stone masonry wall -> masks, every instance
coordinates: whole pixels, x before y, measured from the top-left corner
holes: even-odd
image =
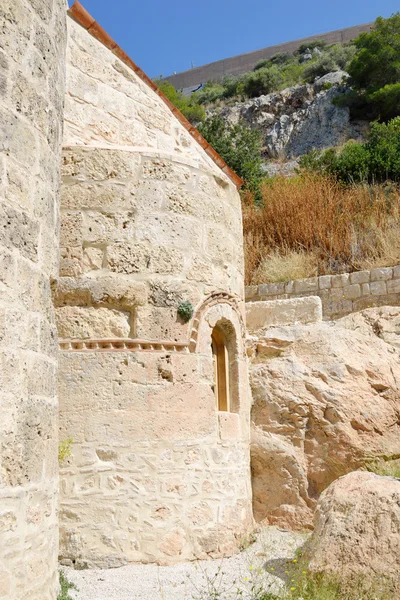
[[[240,201],[236,188],[194,140],[157,95],[136,74],[74,21],[68,20],[67,83],[61,213],[61,254],[60,277],[54,290],[58,329],[61,338],[60,383],[60,439],[73,439],[72,455],[61,471],[61,557],[70,564],[109,567],[136,560],[163,563],[232,552],[252,526],[249,454],[249,401],[247,367],[244,346],[244,296]],[[212,327],[217,323],[226,330],[229,340],[234,408],[230,414],[217,412],[211,341]],[[177,315],[180,302],[189,300],[197,312],[188,323]]]
[[[58,525],[57,521],[58,479],[57,448],[58,436],[57,419],[57,338],[50,292],[50,279],[57,276],[58,264],[57,252],[59,217],[58,195],[63,102],[64,98],[66,27],[65,22],[66,0],[2,0],[0,4],[0,322],[0,378],[1,382],[0,457],[0,597],[9,600],[55,600],[57,592]]]
[[[246,291],[246,302],[252,302],[270,300],[276,300],[309,296],[319,296],[322,300],[323,319],[334,319],[369,307],[389,305],[400,306],[400,266],[395,266],[337,275],[328,275],[285,282],[262,284],[258,286],[247,286]]]

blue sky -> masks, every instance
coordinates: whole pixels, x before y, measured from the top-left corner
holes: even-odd
[[[231,56],[287,41],[371,21],[380,15],[386,17],[400,9],[400,3],[395,0],[288,0],[200,0],[114,0],[81,0],[82,4],[141,68],[151,77],[189,69],[192,61],[197,66]]]

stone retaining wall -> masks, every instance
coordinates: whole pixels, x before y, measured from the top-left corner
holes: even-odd
[[[246,302],[287,299],[311,296],[319,296],[321,300],[324,319],[337,318],[372,306],[395,305],[400,305],[400,266],[394,266],[337,275],[328,275],[285,282],[269,283],[256,286],[247,286],[246,291]]]

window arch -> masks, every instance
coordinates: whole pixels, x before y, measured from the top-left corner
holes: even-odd
[[[222,328],[217,325],[213,329],[211,338],[212,340],[212,350],[214,366],[214,390],[216,401],[217,410],[228,412],[231,410],[231,399],[230,362],[229,350],[226,337]]]

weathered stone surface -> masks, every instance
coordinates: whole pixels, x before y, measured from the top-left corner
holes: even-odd
[[[58,583],[57,562],[58,546],[57,391],[56,334],[50,296],[50,278],[57,276],[60,153],[62,121],[62,105],[59,101],[64,92],[66,34],[64,1],[4,0],[0,7],[0,312],[0,369],[1,375],[0,464],[0,597],[8,600],[39,599],[56,600]]]
[[[254,425],[252,448],[254,508],[257,520],[294,528],[311,527],[313,511],[318,497],[329,484],[339,476],[360,467],[368,460],[382,456],[388,457],[400,455],[400,409],[399,364],[400,309],[383,307],[360,312],[331,323],[319,323],[281,327],[272,327],[257,338],[250,339],[251,371],[251,386],[253,394],[252,418]]]
[[[307,544],[306,556],[309,561],[310,571],[332,574],[346,580],[361,576],[363,580],[375,580],[380,579],[394,586],[396,590],[400,590],[400,578],[398,566],[400,561],[400,480],[390,477],[383,477],[367,472],[357,471],[339,478],[328,487],[321,496],[317,505],[314,522],[315,530]]]
[[[253,332],[273,326],[280,325],[285,325],[297,323],[310,323],[317,322],[322,320],[322,307],[320,298],[316,297],[310,297],[302,299],[293,298],[295,299],[268,301],[246,302],[246,322],[248,331]]]
[[[130,314],[115,310],[103,308],[81,307],[75,307],[67,306],[56,309],[56,319],[58,331],[60,338],[75,339],[112,338],[128,338],[130,335]]]
[[[60,439],[73,438],[72,454],[61,471],[60,550],[61,560],[78,565],[112,567],[134,561],[167,563],[232,553],[252,526],[249,450],[249,397],[243,321],[243,258],[240,198],[234,185],[193,139],[150,87],[89,33],[71,20],[69,26],[68,70],[63,163],[61,277],[52,285],[60,335],[71,339],[136,338],[128,342],[64,344],[60,359]],[[214,373],[211,343],[212,329],[221,320],[229,342],[232,414],[218,415],[214,386]],[[180,302],[191,302],[194,310],[203,307],[197,318],[186,323],[177,315]]]
[[[298,85],[279,92],[257,97],[244,102],[239,102],[231,107],[224,107],[220,114],[230,123],[236,123],[242,120],[249,126],[262,131],[268,158],[291,158],[300,156],[314,149],[322,149],[343,144],[347,139],[360,139],[366,128],[366,124],[351,122],[349,108],[336,106],[332,101],[347,90],[342,83],[347,76],[344,72],[329,73],[312,84]],[[332,83],[331,89],[323,89],[326,83]]]

